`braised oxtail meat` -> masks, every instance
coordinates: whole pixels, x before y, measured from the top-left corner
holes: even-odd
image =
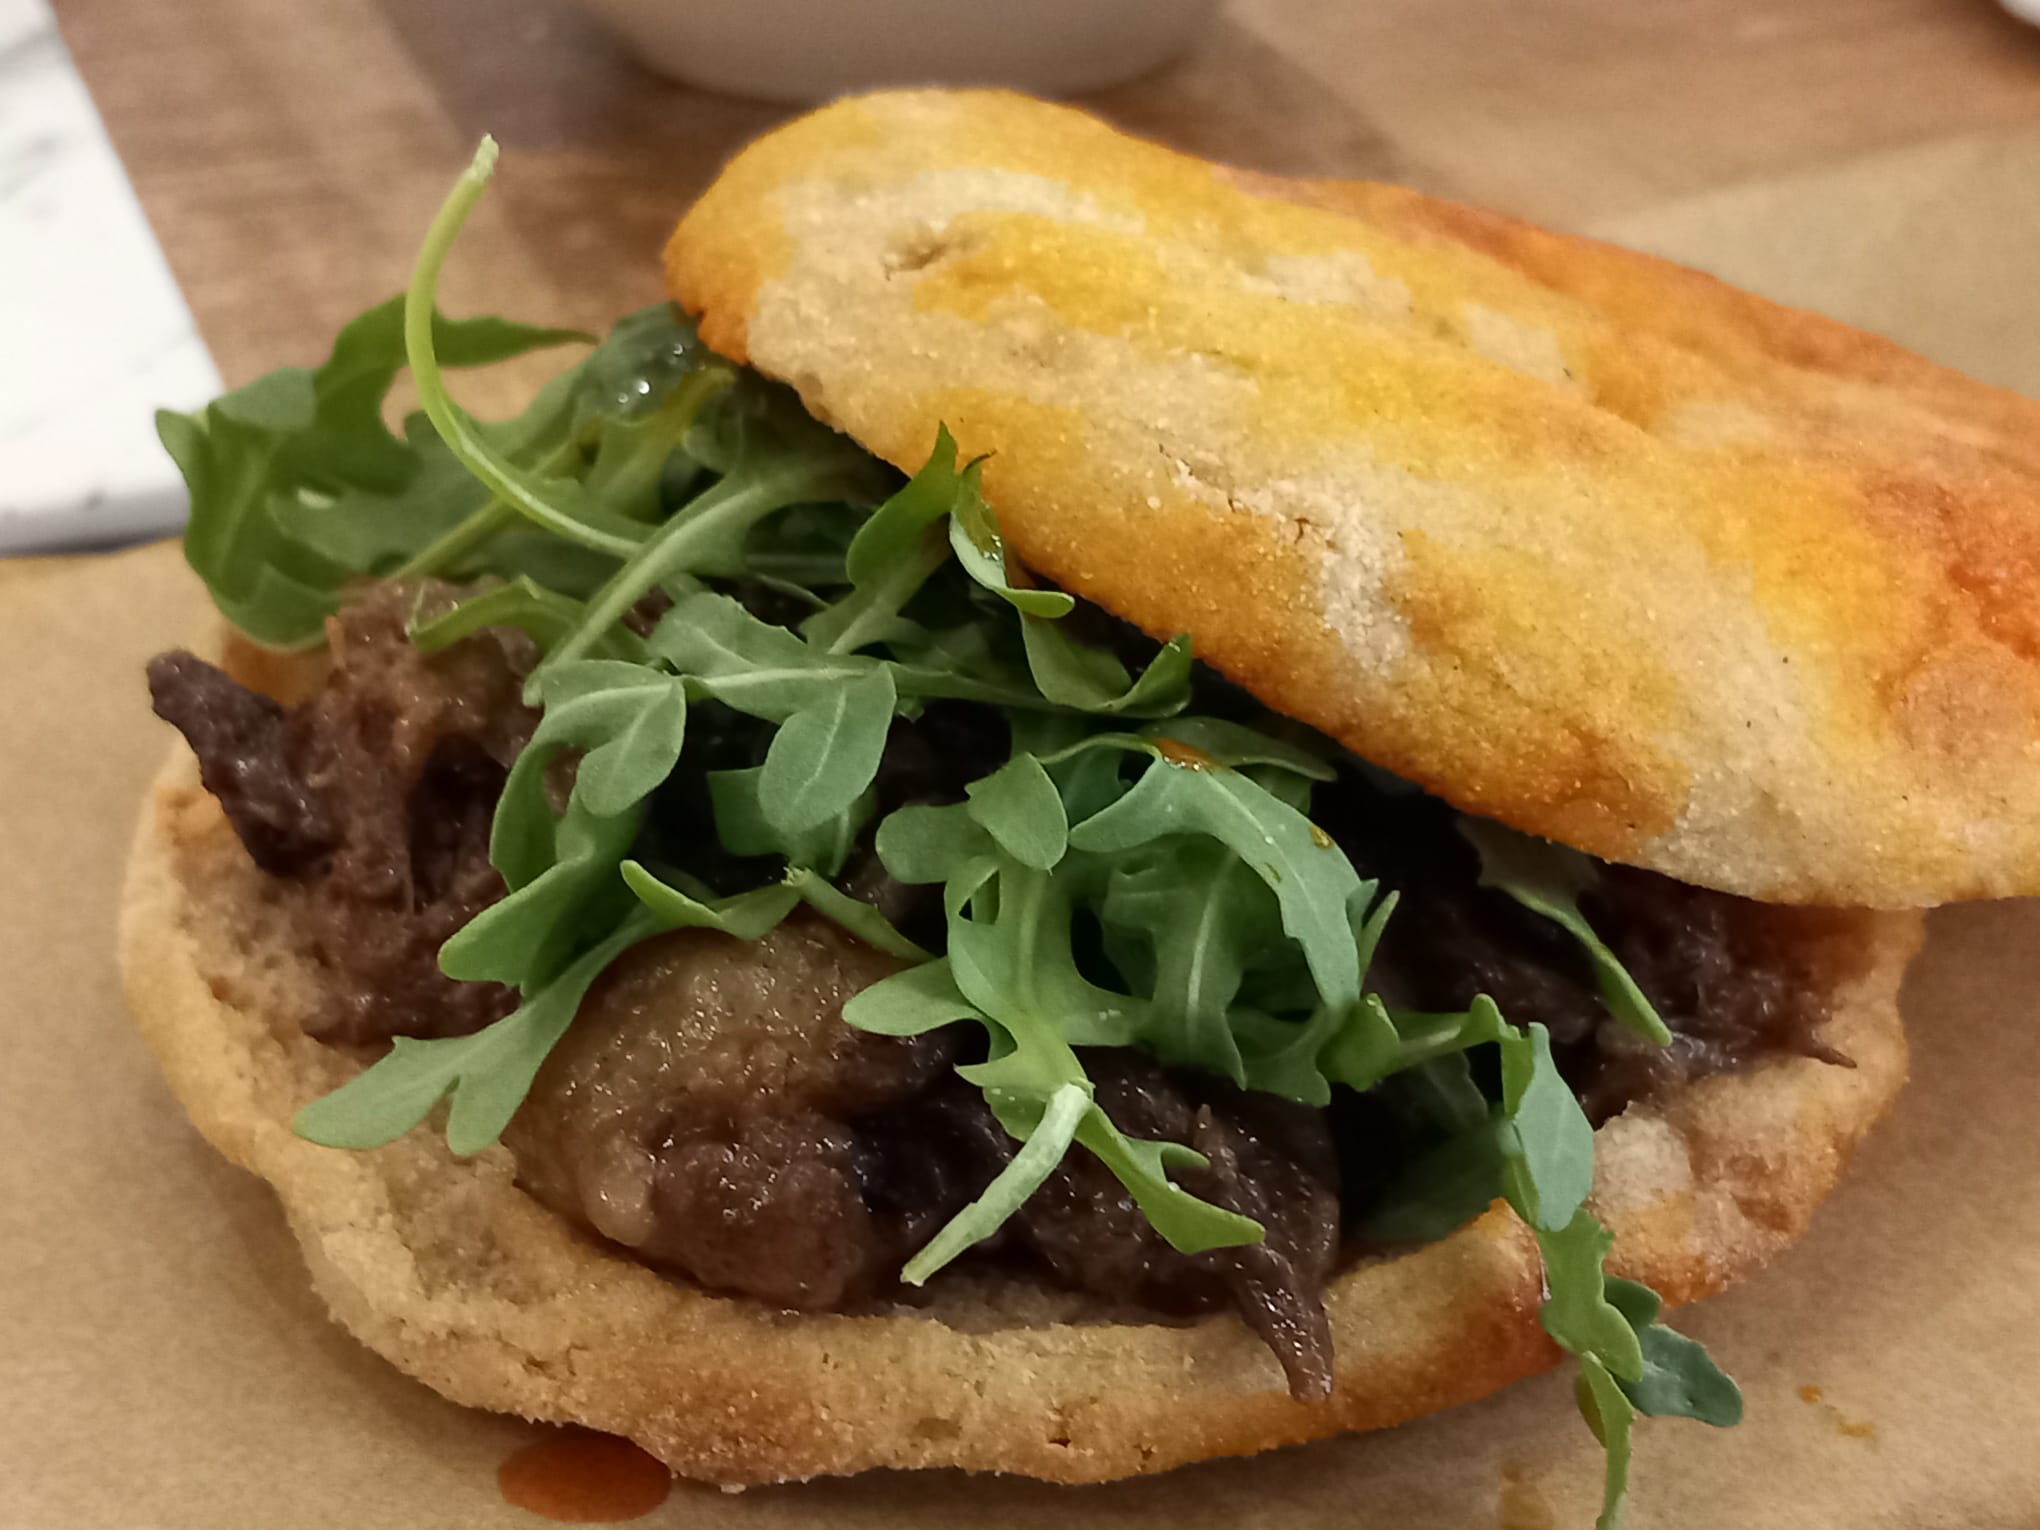
[[[286,710],[275,701],[239,685],[224,672],[183,650],[155,656],[146,668],[154,712],[182,732],[199,761],[202,784],[215,797],[255,864],[271,875],[296,878],[324,868],[338,840],[338,831],[325,799],[308,784],[292,755]]]
[[[1478,857],[1456,830],[1446,805],[1413,792],[1393,793],[1344,777],[1318,791],[1312,812],[1363,873],[1398,891],[1399,901],[1369,977],[1392,1003],[1419,1010],[1456,1012],[1486,993],[1517,1026],[1539,1021],[1549,1029],[1561,1068],[1597,1124],[1641,1096],[1775,1052],[1845,1062],[1816,1039],[1827,1014],[1820,995],[1828,985],[1809,981],[1795,936],[1821,917],[1817,912],[1776,908],[1632,868],[1604,864],[1582,908],[1674,1033],[1671,1046],[1658,1049],[1610,1019],[1585,956],[1571,934],[1497,890],[1478,885]]]
[[[1821,910],[1773,908],[1630,868],[1609,867],[1586,910],[1623,964],[1665,1018],[1673,1037],[1661,1048],[1603,1017],[1593,1037],[1559,1059],[1596,1123],[1618,1112],[1632,1099],[1658,1094],[1692,1080],[1738,1068],[1766,1054],[1800,1055],[1847,1067],[1854,1063],[1816,1037],[1826,1007],[1810,997],[1833,987],[1806,965],[1821,945],[1807,939],[1827,916]]]
[[[530,735],[537,714],[521,705],[519,691],[536,655],[520,633],[492,628],[429,656],[411,645],[404,627],[421,604],[452,598],[446,586],[384,585],[328,621],[331,670],[314,694],[296,708],[284,709],[187,653],[161,656],[148,672],[157,711],[182,731],[200,761],[201,774],[258,866],[305,882],[305,943],[322,976],[322,1002],[304,1024],[310,1034],[335,1043],[372,1046],[397,1036],[440,1037],[471,1033],[509,1011],[516,995],[498,984],[456,983],[437,970],[438,946],[504,891],[486,855],[490,820],[509,765]]]
[[[938,949],[943,939],[944,920],[941,887],[931,884],[904,884],[889,876],[875,850],[876,826],[891,811],[908,805],[940,805],[965,800],[965,784],[990,774],[1004,764],[1010,752],[1006,728],[989,723],[981,708],[937,700],[915,718],[899,720],[890,728],[874,783],[878,811],[854,847],[840,879],[845,891],[875,906],[910,939]]]
[[[1167,1070],[1136,1051],[1086,1052],[1098,1103],[1127,1136],[1184,1143],[1206,1156],[1206,1167],[1179,1170],[1174,1176],[1189,1193],[1258,1221],[1266,1231],[1262,1244],[1185,1255],[1167,1244],[1105,1165],[1088,1152],[1072,1151],[1015,1216],[1015,1234],[1063,1282],[1108,1298],[1129,1299],[1159,1312],[1186,1316],[1232,1306],[1274,1352],[1298,1398],[1326,1397],[1331,1386],[1331,1338],[1321,1298],[1341,1246],[1338,1163],[1323,1113],[1274,1096],[1239,1091],[1223,1081]]]
[[[679,1270],[704,1285],[797,1309],[835,1309],[887,1289],[920,1240],[981,1189],[989,1175],[926,1176],[912,1196],[866,1196],[873,1165],[856,1123],[916,1099],[949,1070],[956,1048],[947,1032],[896,1040],[855,1030],[841,1020],[842,1005],[852,994],[897,970],[897,963],[813,917],[797,916],[754,943],[706,931],[683,931],[646,941],[611,965],[542,1070],[508,1137],[522,1182],[539,1199],[652,1263]]]
[[[546,1204],[642,1257],[713,1288],[800,1310],[830,1310],[871,1300],[893,1287],[902,1263],[986,1185],[1015,1149],[977,1091],[954,1077],[961,1041],[949,1030],[907,1040],[862,1033],[841,1022],[846,998],[897,969],[896,963],[814,918],[797,917],[755,943],[697,930],[646,941],[610,968],[545,1066],[508,1135],[522,1185]],[[1088,1055],[1100,1102],[1129,1134],[1186,1142],[1210,1161],[1181,1175],[1186,1189],[1262,1222],[1269,1235],[1260,1246],[1182,1256],[1157,1234],[1116,1179],[1087,1152],[1074,1151],[1014,1219],[1005,1251],[1038,1258],[1061,1284],[1181,1317],[1234,1306],[1277,1353],[1298,1396],[1324,1396],[1330,1384],[1330,1339],[1320,1295],[1338,1252],[1339,1206],[1331,1140],[1316,1111],[1168,1072],[1133,1052]]]
[[[694,929],[645,940],[600,977],[506,1133],[522,1184],[545,1204],[644,1260],[708,1287],[796,1310],[842,1310],[895,1296],[901,1265],[1009,1163],[1017,1147],[955,1065],[984,1056],[974,1027],[889,1039],[844,1023],[843,1003],[899,966],[822,918],[801,912],[755,943]],[[303,888],[305,946],[324,977],[324,1001],[305,1027],[322,1040],[353,1044],[469,1033],[507,1012],[516,996],[499,985],[451,982],[437,970],[438,947],[504,891],[486,856],[493,806],[537,719],[520,694],[536,656],[521,634],[492,628],[428,656],[408,642],[406,620],[452,590],[388,585],[329,621],[331,672],[308,701],[287,710],[188,654],[163,655],[149,667],[156,709],[186,734],[211,789],[258,866]],[[1456,1011],[1486,992],[1514,1023],[1547,1025],[1562,1069],[1597,1123],[1639,1098],[1774,1051],[1840,1059],[1814,1039],[1822,1015],[1803,965],[1821,914],[1769,908],[1627,868],[1604,867],[1584,909],[1673,1030],[1671,1046],[1655,1049],[1612,1021],[1574,938],[1478,880],[1479,864],[1443,803],[1351,771],[1319,788],[1312,812],[1361,870],[1402,895],[1370,978],[1394,1005]],[[1173,1172],[1184,1190],[1260,1223],[1263,1243],[1187,1256],[1170,1247],[1103,1163],[1077,1147],[973,1259],[1033,1269],[1066,1287],[1172,1318],[1232,1309],[1269,1345],[1299,1399],[1328,1395],[1333,1361],[1323,1294],[1342,1253],[1342,1213],[1358,1217],[1412,1147],[1408,1125],[1374,1093],[1317,1110],[1119,1049],[1084,1053],[1099,1105],[1127,1136],[1191,1146],[1206,1162]],[[639,853],[682,856],[717,891],[741,891],[777,874],[775,858],[730,856],[704,840],[707,771],[757,765],[756,735],[711,701],[693,708],[679,773],[647,813]],[[874,784],[879,817],[905,804],[954,802],[1008,756],[1006,731],[979,707],[940,701],[892,728]],[[901,885],[884,872],[867,827],[838,882],[930,947],[945,933],[940,888]],[[792,623],[805,612],[763,585],[736,590],[756,615]],[[1102,618],[1099,626],[1133,659],[1153,644]],[[660,596],[633,608],[631,626],[646,631],[670,605]]]

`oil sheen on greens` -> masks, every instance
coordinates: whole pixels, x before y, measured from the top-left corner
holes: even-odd
[[[1578,1402],[1608,1454],[1603,1526],[1618,1519],[1637,1412],[1735,1423],[1741,1399],[1697,1344],[1660,1325],[1655,1294],[1602,1272],[1610,1235],[1587,1210],[1594,1136],[1538,1025],[1518,1029],[1485,998],[1462,1014],[1401,1014],[1368,991],[1368,962],[1396,907],[1308,818],[1313,786],[1356,764],[1334,746],[1285,723],[1266,729],[1194,711],[1190,637],[1163,644],[1138,673],[1072,631],[1070,596],[1034,587],[1005,556],[995,516],[945,430],[907,481],[804,413],[791,394],[715,359],[669,306],[627,316],[510,421],[481,423],[454,404],[441,371],[591,338],[497,319],[443,320],[432,307],[439,267],[494,164],[488,141],[433,223],[408,291],[347,325],[321,367],[281,371],[158,427],[191,488],[187,557],[236,626],[270,647],[316,646],[325,620],[362,580],[430,575],[483,582],[481,592],[412,632],[430,650],[492,623],[522,628],[544,654],[528,689],[543,718],[501,794],[490,850],[509,892],[444,945],[446,973],[516,987],[518,1009],[470,1037],[399,1041],[387,1056],[296,1118],[301,1135],[335,1147],[372,1148],[421,1124],[443,1101],[449,1146],[470,1155],[497,1140],[598,973],[638,939],[697,926],[755,940],[802,904],[908,965],[850,1001],[848,1024],[895,1036],[961,1022],[983,1028],[987,1060],[962,1069],[1021,1147],[998,1178],[907,1264],[902,1278],[919,1283],[1000,1226],[1069,1152],[1091,1153],[1117,1177],[1163,1237],[1185,1252],[1258,1241],[1257,1224],[1180,1189],[1173,1172],[1201,1160],[1189,1147],[1126,1136],[1094,1100],[1082,1049],[1126,1046],[1316,1106],[1338,1089],[1392,1088],[1425,1107],[1443,1136],[1366,1231],[1387,1240],[1439,1238],[1500,1197],[1534,1230],[1548,1273],[1542,1325],[1579,1362]],[[832,881],[875,814],[873,784],[890,726],[938,699],[979,703],[1008,756],[952,807],[905,806],[875,825],[877,854],[898,881],[941,886],[947,939],[925,951]],[[1583,860],[1487,825],[1468,825],[1488,880],[1578,937],[1616,1017],[1658,1042],[1664,1026],[1576,909]],[[749,738],[755,767],[706,773],[713,819],[687,844],[646,832],[648,808],[675,776],[692,725]],[[765,623],[719,587],[741,578],[806,614],[795,627]],[[387,393],[408,366],[423,405],[398,438],[382,424]],[[755,886],[712,889],[709,867],[738,856],[775,869]],[[544,779],[562,750],[579,755],[571,795],[556,815]],[[1474,1087],[1470,1056],[1499,1054],[1500,1100]],[[653,593],[672,605],[642,636],[622,617]]]

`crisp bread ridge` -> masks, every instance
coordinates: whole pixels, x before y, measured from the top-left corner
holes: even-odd
[[[810,409],[902,469],[918,467],[945,422],[966,454],[990,453],[983,484],[1011,545],[1032,568],[1159,636],[1193,631],[1200,656],[1270,704],[1473,813],[1682,880],[1777,902],[1899,907],[2040,891],[2040,404],[1959,377],[1875,336],[1749,295],[1675,265],[1388,186],[1242,175],[1121,134],[1081,112],[1003,93],[922,91],[857,97],[791,122],[740,152],[681,222],[666,253],[667,286],[718,351],[795,385]]]
[[[745,1485],[886,1467],[1003,1471],[1068,1483],[1110,1479],[1397,1422],[1483,1396],[1560,1358],[1535,1322],[1541,1275],[1529,1233],[1499,1206],[1440,1244],[1346,1272],[1327,1295],[1337,1344],[1337,1394],[1322,1406],[1292,1402],[1272,1357],[1230,1316],[1179,1327],[1066,1321],[1067,1301],[1016,1284],[952,1287],[932,1308],[879,1316],[791,1315],[692,1289],[606,1250],[516,1189],[502,1148],[460,1162],[426,1129],[368,1154],[326,1150],[291,1135],[291,1113],[353,1071],[347,1058],[300,1035],[289,1019],[307,975],[290,949],[289,887],[262,876],[247,859],[180,744],[156,782],[139,826],[124,895],[120,941],[128,1002],[185,1111],[220,1152],[276,1188],[316,1287],[338,1321],[375,1352],[455,1401],[541,1419],[577,1422],[631,1437],[686,1477]],[[1599,1131],[1596,1208],[1618,1233],[1611,1269],[1652,1283],[1673,1303],[1708,1295],[1793,1240],[1904,1081],[1905,1046],[1896,1006],[1900,977],[1922,934],[1917,914],[1835,915],[1836,969],[1861,972],[1838,986],[1823,1039],[1855,1060],[1853,1069],[1793,1057],[1705,1080],[1660,1107],[1637,1105]]]

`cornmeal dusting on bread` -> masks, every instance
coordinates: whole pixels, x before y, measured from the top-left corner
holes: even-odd
[[[994,93],[919,93],[852,100],[799,121],[740,155],[681,226],[668,252],[668,283],[713,345],[796,384],[811,407],[899,466],[917,465],[943,420],[965,450],[1027,465],[985,478],[1012,547],[1040,572],[1159,635],[1194,625],[1203,659],[1376,762],[1519,827],[1707,885],[1780,900],[1897,906],[2040,887],[2040,407],[1944,372],[1886,342],[1733,291],[1694,272],[1391,188],[1237,175],[1119,134],[1079,112]],[[1471,602],[1446,589],[1474,565],[1503,577]]]

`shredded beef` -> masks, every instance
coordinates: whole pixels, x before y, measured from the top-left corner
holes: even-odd
[[[812,917],[796,917],[755,943],[704,931],[680,931],[642,944],[611,966],[546,1064],[509,1134],[521,1180],[535,1196],[656,1264],[678,1269],[704,1285],[799,1309],[832,1309],[869,1298],[891,1283],[918,1241],[980,1189],[985,1177],[923,1178],[907,1198],[867,1197],[870,1154],[853,1123],[923,1096],[956,1056],[948,1033],[899,1040],[861,1032],[842,1023],[841,1006],[850,995],[896,970],[898,964]]]
[[[1298,1398],[1326,1397],[1331,1385],[1331,1337],[1320,1296],[1338,1258],[1340,1217],[1337,1161],[1323,1113],[1280,1098],[1237,1090],[1222,1081],[1166,1070],[1140,1052],[1086,1052],[1085,1063],[1106,1114],[1127,1136],[1183,1143],[1206,1156],[1207,1165],[1175,1172],[1184,1190],[1262,1223],[1263,1243],[1187,1256],[1168,1245],[1106,1166],[1089,1152],[1074,1150],[1015,1216],[1016,1235],[1067,1285],[1181,1316],[1233,1306],[1274,1352]]]
[[[287,713],[279,704],[236,683],[222,671],[185,651],[157,655],[146,667],[154,711],[182,732],[199,760],[202,784],[217,800],[255,863],[269,874],[291,878],[323,869],[340,836],[326,801],[306,781],[292,756]]]
[[[1826,1015],[1822,984],[1811,981],[1794,936],[1818,923],[1820,912],[1779,909],[1627,867],[1603,865],[1599,886],[1583,900],[1584,911],[1674,1033],[1671,1045],[1659,1049],[1610,1019],[1578,941],[1553,922],[1527,910],[1503,892],[1478,886],[1478,856],[1454,829],[1452,812],[1435,799],[1343,779],[1314,798],[1313,813],[1361,870],[1401,895],[1370,977],[1392,1001],[1418,1010],[1457,1011],[1485,992],[1513,1024],[1543,1023],[1551,1031],[1557,1061],[1597,1125],[1636,1099],[1706,1074],[1733,1069],[1769,1051],[1847,1062],[1815,1036]]]
[[[214,792],[258,866],[305,882],[306,944],[322,975],[323,1000],[304,1023],[308,1033],[335,1043],[373,1045],[397,1036],[440,1037],[471,1033],[510,1010],[515,994],[498,984],[456,983],[437,970],[438,946],[504,891],[487,858],[488,825],[508,767],[529,736],[537,715],[521,705],[518,689],[535,656],[520,633],[494,628],[427,656],[410,644],[404,629],[420,602],[446,601],[445,586],[385,585],[327,622],[333,669],[313,697],[287,711],[187,653],[161,655],[148,669],[155,709],[183,732],[200,761],[202,781]]]
[[[892,1286],[901,1264],[1008,1162],[1015,1147],[975,1090],[953,1077],[961,1040],[948,1030],[906,1040],[870,1035],[841,1023],[842,1002],[897,965],[818,920],[798,917],[755,943],[692,930],[645,943],[610,968],[545,1066],[508,1136],[523,1184],[540,1200],[654,1263],[678,1270],[704,1285],[797,1309],[836,1309],[870,1299]],[[1234,1306],[1275,1351],[1299,1396],[1324,1396],[1330,1385],[1330,1334],[1319,1296],[1338,1252],[1339,1204],[1332,1141],[1318,1111],[1165,1070],[1136,1052],[1087,1053],[1100,1104],[1129,1135],[1183,1142],[1207,1156],[1208,1167],[1181,1172],[1185,1189],[1263,1223],[1263,1245],[1183,1256],[1160,1237],[1108,1169],[1083,1150],[1074,1151],[1013,1219],[1004,1251],[1037,1259],[1061,1284],[1178,1317]]]
[[[756,943],[690,930],[644,942],[603,974],[507,1133],[522,1184],[544,1202],[646,1260],[713,1288],[800,1310],[840,1310],[892,1294],[901,1263],[1009,1163],[1016,1146],[954,1065],[983,1055],[977,1033],[953,1028],[909,1040],[868,1035],[842,1023],[842,1003],[897,964],[805,913]],[[437,947],[504,890],[487,859],[488,825],[507,770],[536,723],[518,694],[534,657],[519,634],[490,630],[426,657],[405,638],[406,618],[445,589],[387,586],[331,621],[332,673],[306,703],[287,710],[185,653],[161,656],[148,671],[157,711],[182,731],[255,863],[304,886],[307,947],[325,976],[326,1000],[305,1028],[333,1043],[469,1033],[506,1012],[515,996],[496,985],[451,982],[437,971]],[[1845,1062],[1813,1039],[1822,1016],[1793,939],[1812,918],[1609,866],[1586,911],[1674,1031],[1671,1047],[1652,1049],[1609,1020],[1579,949],[1567,933],[1477,882],[1478,863],[1441,802],[1349,775],[1319,789],[1313,811],[1362,871],[1402,894],[1373,975],[1394,1003],[1457,1010],[1485,991],[1514,1022],[1549,1026],[1562,1068],[1597,1122],[1637,1098],[1779,1049]],[[1185,1256],[1168,1245],[1102,1162],[1075,1149],[977,1257],[1030,1265],[1069,1287],[1173,1317],[1233,1307],[1278,1356],[1297,1397],[1327,1395],[1331,1337],[1320,1297],[1341,1253],[1341,1230],[1391,1176],[1409,1129],[1372,1093],[1317,1111],[1120,1050],[1084,1056],[1104,1110],[1128,1136],[1187,1144],[1207,1161],[1176,1176],[1187,1191],[1260,1222],[1264,1243]],[[676,849],[721,892],[757,885],[777,863],[704,847],[705,770],[755,765],[756,733],[706,701],[693,709],[677,785],[653,800],[639,850]],[[893,728],[875,786],[881,813],[905,804],[950,802],[1006,757],[1005,733],[982,708],[941,702]],[[894,883],[865,834],[839,881],[925,943],[941,938],[940,891]],[[794,622],[802,613],[763,587],[738,592],[763,619]],[[1120,624],[1099,624],[1133,663],[1153,647]],[[667,608],[662,596],[632,610],[641,631]]]

